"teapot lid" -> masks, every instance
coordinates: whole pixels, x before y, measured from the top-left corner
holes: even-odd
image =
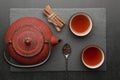
[[[16,53],[24,57],[32,57],[40,53],[42,50],[44,43],[44,37],[41,31],[35,28],[34,25],[30,24],[32,25],[27,24],[29,25],[24,25],[15,30],[15,31],[11,40],[12,42],[13,47]]]

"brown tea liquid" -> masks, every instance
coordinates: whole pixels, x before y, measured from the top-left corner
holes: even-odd
[[[88,18],[86,16],[82,15],[77,15],[79,16],[76,16],[72,19],[71,26],[74,31],[79,32],[81,33],[86,31],[89,27],[90,26],[90,22]]]
[[[100,63],[102,59],[102,54],[100,50],[94,47],[91,47],[87,49],[86,50],[83,55],[84,62],[88,65],[90,66],[94,66]]]

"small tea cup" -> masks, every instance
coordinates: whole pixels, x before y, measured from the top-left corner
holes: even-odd
[[[98,68],[103,64],[105,56],[104,58],[104,52],[103,51],[99,46],[95,45],[89,45],[87,46],[82,50],[82,54],[81,58],[83,63],[87,68],[94,69]]]
[[[93,25],[91,17],[86,13],[84,12],[80,12],[73,14],[74,15],[70,18],[69,25],[70,30],[74,35],[79,36],[84,36],[88,34],[88,32],[89,34],[91,30]]]

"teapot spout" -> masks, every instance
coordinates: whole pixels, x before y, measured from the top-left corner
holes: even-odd
[[[56,46],[55,45],[61,42],[61,39],[58,39],[56,36],[52,36],[51,39],[52,46]]]

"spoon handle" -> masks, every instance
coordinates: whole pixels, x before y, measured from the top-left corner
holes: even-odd
[[[68,59],[66,57],[66,73],[68,70]]]
[[[66,63],[66,68],[65,72],[66,78],[65,80],[69,80],[68,77],[68,59],[67,58],[65,59]]]

